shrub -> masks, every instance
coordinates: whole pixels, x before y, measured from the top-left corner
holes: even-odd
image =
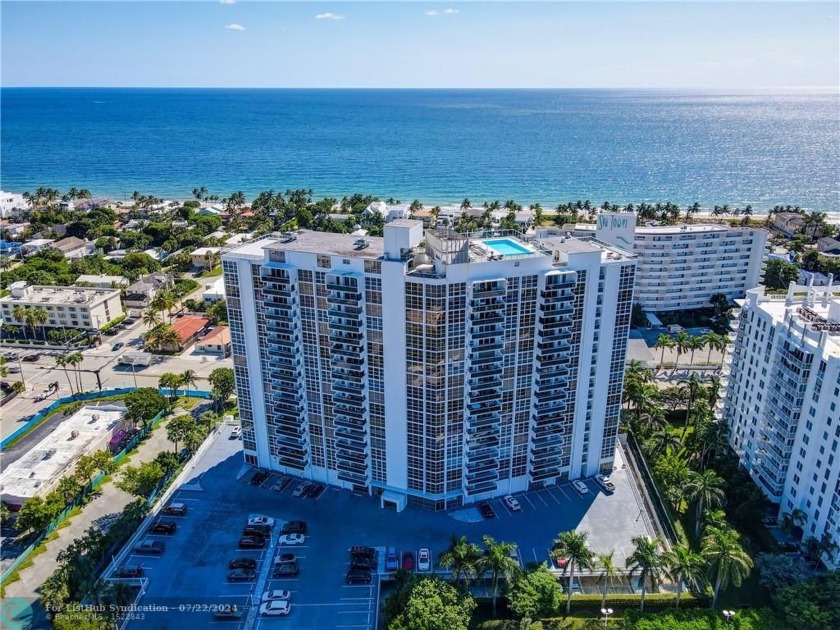
[[[781,630],[785,627],[772,611],[767,609],[739,610],[731,622],[727,622],[719,611],[707,609],[693,610],[666,611],[653,614],[643,613],[636,611],[628,611],[625,616],[627,630],[728,630]]]
[[[645,612],[672,608],[676,607],[676,593],[648,593],[645,598]],[[601,594],[581,594],[572,596],[572,610],[584,610],[588,609],[601,610]],[[607,599],[607,605],[614,609],[638,609],[640,605],[641,595],[610,595]],[[689,593],[682,593],[680,608],[700,608],[709,606],[710,600],[706,595],[696,595]]]

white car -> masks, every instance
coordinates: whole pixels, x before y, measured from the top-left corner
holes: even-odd
[[[431,555],[429,549],[424,548],[419,550],[417,560],[417,570],[420,572],[426,572],[430,571],[431,567]]]
[[[608,476],[599,474],[594,477],[597,484],[606,492],[611,493],[615,491],[615,486]]]
[[[273,527],[275,523],[274,519],[263,515],[251,514],[248,518],[248,525],[265,525],[269,527]]]
[[[233,439],[237,439],[241,437],[242,433],[242,427],[238,425],[232,429],[231,434],[231,438]]]
[[[281,535],[278,540],[278,544],[287,546],[300,545],[304,544],[305,540],[305,536],[301,534],[288,534],[284,535]]]
[[[503,499],[504,502],[510,510],[515,511],[521,511],[521,507],[518,501],[514,497],[510,495],[506,495]]]
[[[287,616],[290,612],[290,604],[288,600],[281,600],[277,601],[271,601],[260,604],[260,614],[266,616]]]
[[[572,482],[572,486],[579,494],[584,495],[588,494],[589,490],[585,483],[581,480],[576,480]]]
[[[261,600],[262,602],[281,601],[286,601],[290,600],[291,596],[290,591],[286,590],[271,590],[263,593]]]

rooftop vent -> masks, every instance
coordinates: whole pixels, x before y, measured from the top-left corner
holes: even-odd
[[[287,231],[283,233],[282,238],[282,242],[291,242],[297,240],[297,236],[294,232],[288,231]]]
[[[354,243],[354,248],[358,250],[366,249],[370,244],[368,240],[367,239],[361,238],[362,239],[357,239]]]

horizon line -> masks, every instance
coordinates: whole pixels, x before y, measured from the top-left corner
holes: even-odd
[[[125,90],[162,89],[198,90],[206,89],[223,90],[477,90],[499,90],[522,91],[551,90],[733,90],[737,91],[758,90],[831,90],[840,92],[840,84],[834,85],[799,86],[760,86],[742,87],[720,86],[520,86],[516,87],[506,86],[331,86],[152,86],[105,86],[93,85],[67,86],[0,85],[0,89],[121,89]]]

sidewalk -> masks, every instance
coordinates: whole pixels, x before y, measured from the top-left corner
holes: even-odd
[[[60,552],[67,548],[76,539],[82,536],[87,529],[94,525],[105,530],[119,515],[125,506],[135,498],[117,488],[113,480],[100,488],[99,493],[83,508],[81,513],[71,519],[68,526],[57,530],[58,538],[48,543],[45,552],[35,557],[32,566],[19,572],[20,579],[6,587],[6,597],[20,597],[32,603],[39,598],[38,590],[40,586],[57,568],[57,558]],[[129,464],[135,466],[141,463],[153,460],[159,452],[172,449],[174,445],[166,439],[166,431],[163,427],[164,421],[154,430],[149,438],[138,447],[131,457]]]

